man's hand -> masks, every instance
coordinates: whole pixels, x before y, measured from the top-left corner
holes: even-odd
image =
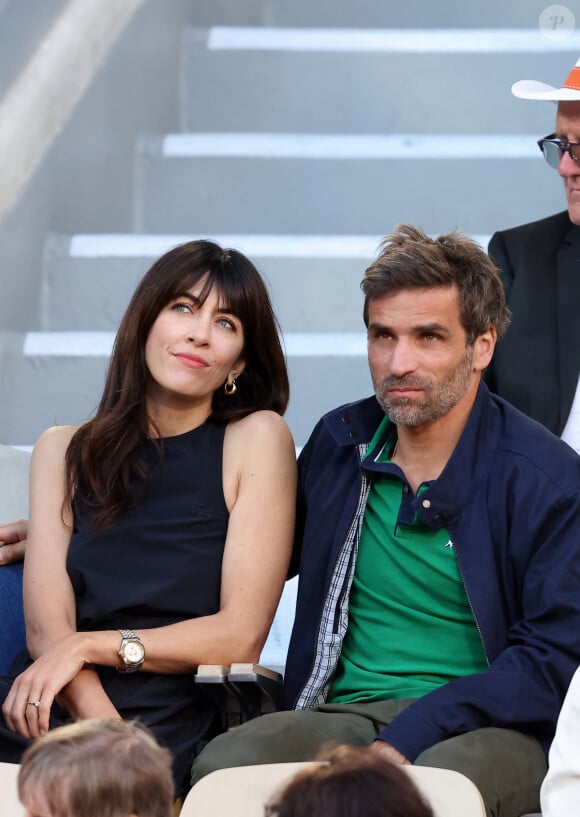
[[[409,760],[389,743],[385,741],[377,739],[371,745],[371,750],[379,754],[387,760],[396,765],[411,765]]]
[[[24,520],[19,520],[8,524],[0,526],[0,565],[5,565],[24,560],[28,530],[28,522]]]

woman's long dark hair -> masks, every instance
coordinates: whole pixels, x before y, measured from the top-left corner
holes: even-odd
[[[283,415],[289,399],[288,375],[279,337],[279,327],[264,283],[254,265],[242,254],[234,250],[224,250],[213,242],[198,240],[175,247],[156,261],[137,286],[118,330],[100,403],[93,419],[78,429],[71,441],[66,454],[67,501],[75,500],[94,511],[93,523],[96,529],[112,526],[134,499],[132,485],[136,478],[144,484],[147,478],[147,467],[141,454],[146,440],[150,438],[151,420],[147,414],[145,397],[149,374],[145,359],[145,346],[152,325],[163,308],[206,276],[200,299],[202,303],[214,287],[221,304],[241,320],[244,336],[243,357],[247,364],[238,379],[236,395],[227,397],[221,388],[214,393],[210,420],[222,423],[243,417],[256,410],[269,409]]]

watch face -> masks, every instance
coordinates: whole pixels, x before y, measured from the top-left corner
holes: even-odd
[[[138,664],[144,659],[144,647],[140,642],[134,641],[129,641],[124,645],[123,652],[123,657],[126,662],[130,664]]]

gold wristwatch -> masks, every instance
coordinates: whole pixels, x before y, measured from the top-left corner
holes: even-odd
[[[121,672],[131,673],[140,670],[144,662],[145,654],[145,649],[143,644],[139,637],[130,629],[119,629],[122,638],[118,653],[121,659],[123,666],[118,668]]]

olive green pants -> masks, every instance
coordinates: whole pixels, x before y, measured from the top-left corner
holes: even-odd
[[[215,769],[266,763],[312,760],[323,745],[329,741],[363,746],[370,745],[381,730],[397,716],[412,700],[407,699],[351,705],[323,705],[313,709],[276,713],[260,717],[219,736],[210,742],[194,762],[192,773],[192,784]],[[545,757],[540,745],[534,738],[512,730],[496,728],[484,728],[460,735],[438,743],[423,752],[415,762],[419,765],[451,769],[463,773],[477,785],[484,799],[489,817],[518,817],[529,812],[539,811],[539,788],[547,769]]]

